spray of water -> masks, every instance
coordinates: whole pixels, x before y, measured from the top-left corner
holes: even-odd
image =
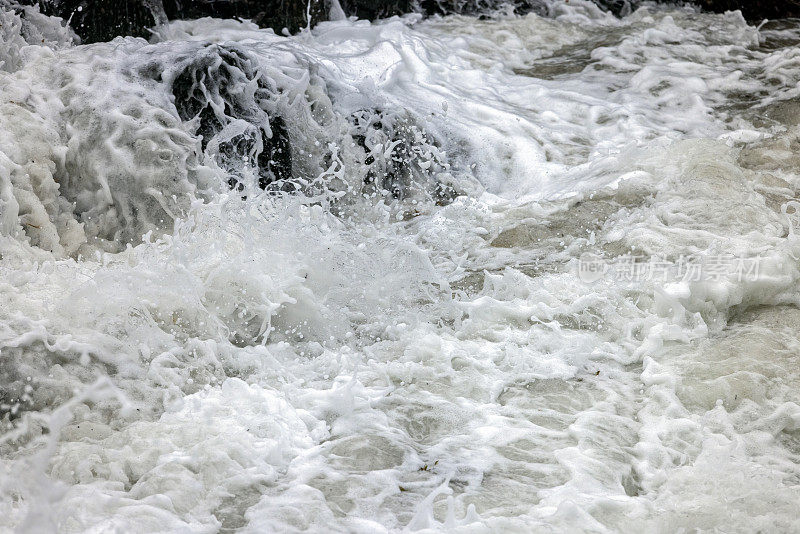
[[[159,24],[150,41],[130,38],[78,47],[62,23],[26,10],[2,9],[0,62],[0,526],[21,531],[241,531],[556,530],[560,531],[795,530],[800,426],[797,203],[798,28],[791,23],[750,28],[738,14],[701,15],[687,8],[643,8],[618,19],[581,0],[548,2],[537,14],[376,21],[333,20],[290,38],[245,22],[207,19]],[[684,267],[701,262],[706,270],[695,276]],[[735,259],[749,270],[726,270]]]

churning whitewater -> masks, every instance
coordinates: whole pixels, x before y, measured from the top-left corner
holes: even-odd
[[[687,8],[645,6],[619,19],[582,0],[555,0],[540,14],[333,21],[288,37],[235,20],[174,21],[154,28],[152,36],[79,46],[61,21],[28,8],[0,13],[0,530],[24,532],[696,532],[800,532],[800,200],[800,23],[778,22],[749,27],[738,12],[712,16]]]

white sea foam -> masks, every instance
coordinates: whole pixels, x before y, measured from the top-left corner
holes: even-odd
[[[619,20],[580,0],[550,3],[547,16],[397,18],[374,22],[338,20],[289,38],[244,22],[207,19],[159,26],[152,37],[73,47],[61,25],[30,15],[46,43],[30,38],[19,16],[3,11],[0,86],[0,452],[0,529],[36,532],[401,531],[791,531],[800,529],[795,509],[800,490],[800,353],[797,124],[800,29],[788,22],[753,29],[736,13],[703,16],[690,9],[645,7]],[[240,159],[224,159],[225,143],[263,127],[282,116],[292,150],[294,193],[258,189],[257,140]],[[197,84],[222,125],[207,144],[197,136],[198,120],[183,120],[170,85],[191,65],[217,69],[227,53],[231,87]],[[683,261],[721,257],[757,262],[757,270],[694,277],[678,270]],[[609,269],[589,281],[578,269],[587,256],[604,266],[664,262],[664,277]]]

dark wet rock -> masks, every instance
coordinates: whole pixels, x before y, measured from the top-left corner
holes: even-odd
[[[500,9],[511,8],[515,14],[523,15],[532,12],[544,15],[548,12],[544,0],[391,0],[378,1],[356,0],[340,0],[341,7],[347,15],[371,20],[414,12],[420,12],[426,15],[475,14],[487,13]]]
[[[312,24],[326,19],[329,11],[328,0],[280,0],[276,1],[254,0],[20,0],[21,4],[38,4],[43,13],[58,16],[69,21],[70,25],[84,43],[108,41],[117,36],[149,37],[151,28],[163,19],[193,19],[203,17],[232,18],[248,18],[260,26],[272,28],[279,33],[285,28],[294,33],[307,25],[309,13]]]
[[[327,19],[331,8],[330,0],[249,0],[20,0],[21,4],[38,4],[45,14],[58,16],[70,21],[71,26],[84,42],[106,41],[121,35],[149,37],[149,29],[163,17],[170,19],[191,19],[203,17],[234,18],[250,19],[261,27],[269,27],[280,33],[285,29],[293,33],[305,27]],[[347,15],[371,20],[414,12],[420,12],[427,15],[460,13],[471,14],[487,13],[507,5],[518,15],[532,12],[547,15],[546,2],[540,0],[340,0],[341,7]],[[747,20],[756,21],[800,16],[800,0],[697,0],[696,4],[708,11],[721,12],[740,9]],[[600,7],[617,15],[624,15],[640,4],[642,0],[594,0]]]
[[[459,194],[450,186],[438,178],[448,168],[440,150],[440,144],[412,118],[407,116],[389,116],[378,110],[370,109],[354,113],[350,118],[352,139],[364,150],[363,164],[368,170],[365,179],[365,186],[387,194],[396,199],[401,199],[417,187],[432,193],[433,199],[440,204],[448,204]]]
[[[318,22],[328,19],[328,14],[330,9],[329,0],[281,0],[277,1],[259,0],[163,0],[164,11],[168,19],[193,19],[205,17],[249,19],[261,27],[271,28],[277,33],[282,33],[285,27],[292,34],[309,25],[309,17],[312,26]]]
[[[262,27],[271,28],[280,34],[284,28],[293,33],[308,25],[312,26],[318,22],[327,20],[332,6],[330,0],[312,0],[310,4],[302,0],[284,0],[277,2],[246,0],[164,0],[165,15],[170,19],[190,19],[208,16],[222,18],[247,18]],[[372,20],[415,12],[421,12],[427,15],[460,13],[465,14],[472,14],[490,11],[509,4],[508,0],[340,0],[339,4],[347,16],[356,16],[362,19]],[[512,3],[515,12],[521,15],[535,10],[543,15],[546,11],[543,0],[517,0]]]
[[[699,0],[698,4],[705,10],[721,13],[726,11],[741,10],[744,18],[755,23],[765,19],[795,18],[800,17],[800,0]]]
[[[156,25],[156,18],[153,11],[146,1],[142,0],[51,0],[27,1],[21,0],[21,4],[38,4],[42,12],[48,15],[58,16],[68,21],[71,27],[80,38],[82,42],[98,42],[110,40],[117,36],[126,36],[149,37],[150,33],[147,29]]]
[[[211,45],[193,57],[172,82],[172,91],[179,116],[185,121],[195,121],[195,134],[200,138],[202,151],[206,151],[210,146],[219,166],[231,174],[229,184],[232,188],[243,189],[245,165],[257,173],[257,185],[263,189],[277,183],[285,186],[292,175],[292,158],[290,140],[285,122],[277,113],[274,106],[275,89],[266,77],[259,75],[255,63],[243,51],[227,46]],[[224,128],[236,120],[247,122],[247,127],[231,136],[225,135]],[[254,81],[258,85],[253,95],[241,89]]]
[[[603,9],[612,13],[617,16],[623,16],[629,14],[635,7],[638,0],[594,0],[594,3]]]

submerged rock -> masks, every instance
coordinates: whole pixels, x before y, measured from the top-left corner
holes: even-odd
[[[359,147],[363,149],[364,159],[360,163],[368,169],[364,179],[365,187],[387,193],[395,199],[400,199],[412,192],[414,188],[421,188],[431,192],[432,197],[438,204],[448,204],[459,194],[443,179],[449,167],[437,140],[410,116],[400,117],[387,115],[378,110],[370,109],[354,113],[349,119],[352,126],[350,134]]]
[[[257,174],[257,185],[263,189],[276,182],[284,182],[292,176],[292,155],[286,124],[270,104],[275,94],[275,89],[266,77],[259,75],[256,66],[244,53],[231,47],[212,45],[207,47],[187,65],[171,84],[179,117],[185,121],[195,121],[196,127],[195,134],[200,138],[202,150],[214,156],[218,165],[231,175],[229,186],[242,190],[247,169]],[[255,91],[244,90],[255,82]]]

